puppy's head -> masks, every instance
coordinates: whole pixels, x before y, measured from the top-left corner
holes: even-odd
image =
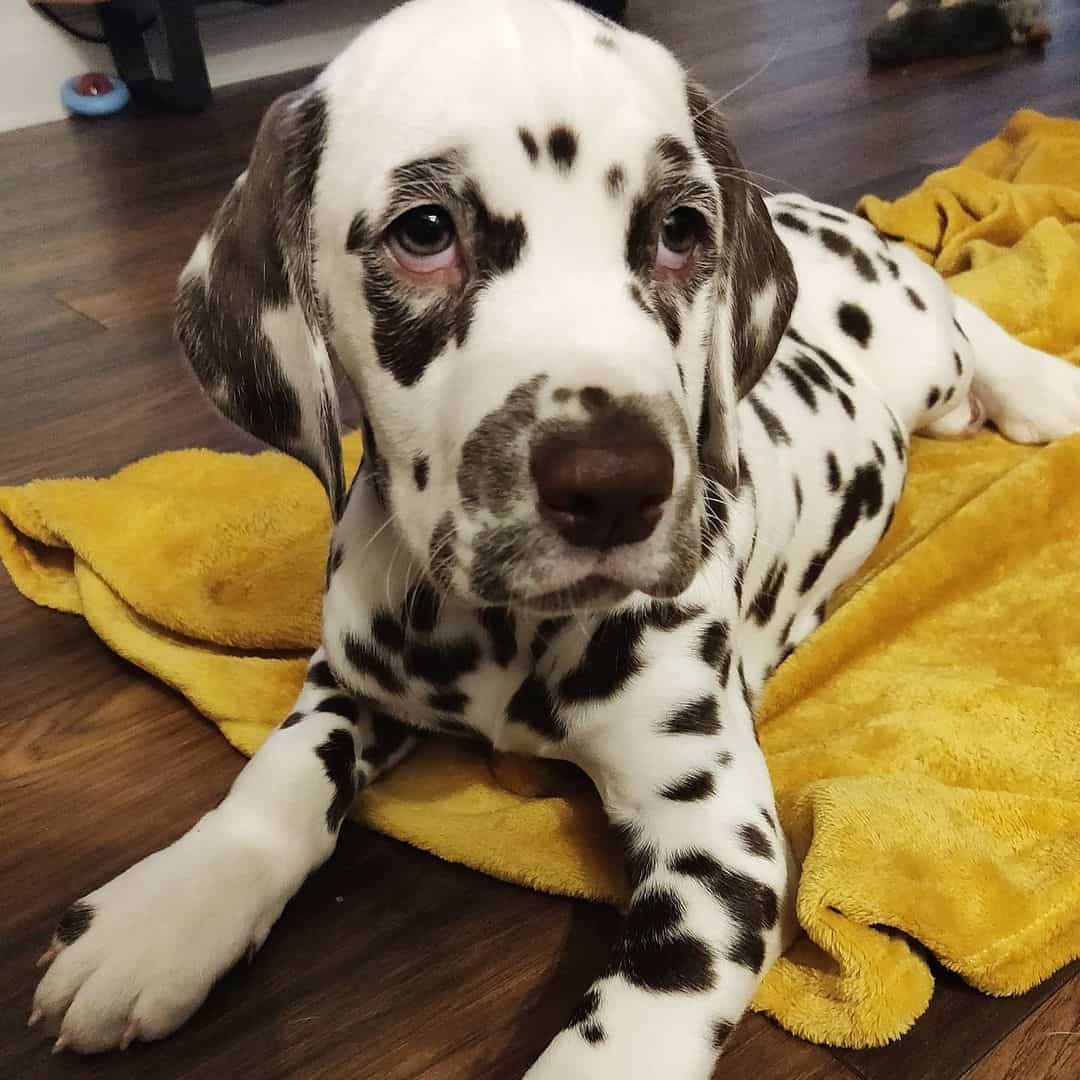
[[[735,405],[770,360],[795,298],[793,270],[756,190],[747,183],[716,108],[665,49],[560,0],[415,0],[372,26],[306,90],[276,101],[263,121],[251,159],[180,279],[178,331],[194,369],[216,404],[237,423],[313,467],[339,516],[345,501],[333,369],[339,365],[359,394],[364,416],[365,472],[408,548],[440,586],[478,604],[506,604],[543,611],[612,603],[633,590],[674,597],[690,584],[710,539],[710,506],[736,481]]]

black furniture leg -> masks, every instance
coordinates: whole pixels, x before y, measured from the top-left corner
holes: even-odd
[[[120,76],[124,79],[136,100],[166,109],[189,112],[199,111],[210,105],[212,94],[196,18],[194,0],[158,0],[158,16],[165,34],[171,78],[167,80],[155,78],[136,10],[120,0],[98,6],[99,16]]]

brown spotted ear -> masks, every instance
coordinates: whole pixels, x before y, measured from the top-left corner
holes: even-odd
[[[310,88],[281,97],[268,109],[259,130],[248,168],[237,180],[180,276],[177,304],[176,333],[196,375],[213,402],[230,419],[263,441],[300,459],[314,471],[326,488],[335,519],[340,515],[344,494],[337,398],[325,331],[326,316],[317,298],[313,278],[311,208],[327,125],[325,103],[318,89]]]
[[[714,353],[731,352],[724,358],[732,365],[735,393],[740,399],[754,386],[773,356],[786,327],[797,296],[797,282],[788,251],[778,237],[757,186],[752,183],[735,150],[716,103],[701,86],[690,81],[686,90],[696,141],[714,171],[721,192],[722,232],[719,245],[721,305],[726,311],[719,330],[725,340],[713,341]]]

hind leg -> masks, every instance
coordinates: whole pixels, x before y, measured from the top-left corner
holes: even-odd
[[[1080,367],[1025,345],[1014,338],[972,303],[957,296],[955,300],[958,321],[970,343],[974,361],[972,393],[987,417],[1007,439],[1020,443],[1045,443],[1080,431]]]
[[[955,438],[973,435],[990,421],[1008,440],[1026,444],[1045,443],[1080,431],[1080,367],[1020,343],[975,305],[960,297],[954,297],[956,315],[955,338],[957,366],[971,367],[971,375],[958,406],[944,415],[927,419],[919,428],[922,433],[940,438]]]

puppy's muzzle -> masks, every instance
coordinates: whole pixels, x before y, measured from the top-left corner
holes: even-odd
[[[643,416],[615,410],[575,431],[559,431],[546,436],[532,449],[531,470],[537,493],[540,516],[571,545],[600,550],[644,541],[654,532],[672,492],[674,467],[670,446]]]

